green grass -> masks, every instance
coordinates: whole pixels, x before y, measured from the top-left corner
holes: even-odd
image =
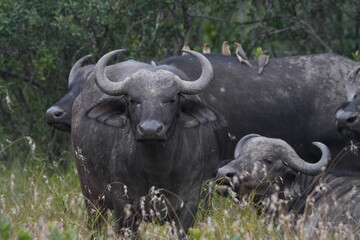
[[[79,239],[89,239],[93,232],[87,231],[87,216],[74,162],[69,170],[65,172],[52,166],[50,169],[42,160],[35,158],[27,160],[25,164],[14,164],[10,167],[0,166],[0,239],[52,239],[56,240]],[[232,240],[241,239],[302,239],[300,234],[297,235],[290,230],[292,225],[286,216],[280,217],[280,223],[276,225],[268,214],[258,214],[251,201],[241,201],[237,204],[230,198],[225,198],[213,193],[210,207],[205,209],[201,203],[194,226],[189,231],[188,239],[228,239]],[[143,239],[169,239],[170,229],[169,223],[163,226],[143,223],[140,228]],[[105,229],[105,234],[98,239],[116,239],[110,219]],[[329,235],[325,239],[336,239]]]

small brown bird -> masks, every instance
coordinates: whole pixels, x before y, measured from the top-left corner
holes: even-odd
[[[203,47],[202,53],[204,54],[208,54],[212,52],[211,51],[210,47],[208,43],[205,43]]]
[[[222,54],[226,56],[231,56],[230,46],[228,42],[229,41],[224,41],[222,45]]]
[[[249,62],[245,52],[244,51],[240,43],[234,42],[234,43],[237,47],[236,52],[235,52],[241,64],[241,62],[243,62],[250,67],[252,67],[251,63]]]
[[[263,51],[259,57],[258,62],[258,68],[259,66],[258,74],[261,75],[265,66],[266,66],[269,60],[269,56],[268,51]]]
[[[190,47],[188,42],[185,42],[183,46],[182,50],[190,50]],[[183,52],[182,51],[182,55],[186,55],[189,53]]]

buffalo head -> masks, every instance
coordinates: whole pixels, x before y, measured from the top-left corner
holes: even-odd
[[[68,80],[68,86],[69,92],[46,111],[46,121],[49,125],[58,130],[63,131],[70,132],[71,128],[71,118],[72,108],[75,98],[79,95],[88,76],[93,69],[93,65],[89,65],[84,67],[81,66],[85,61],[92,57],[91,54],[83,57],[76,62],[73,66],[70,72]]]
[[[222,180],[233,188],[237,192],[249,193],[256,188],[256,195],[261,196],[272,192],[271,185],[276,181],[280,181],[284,184],[294,179],[298,172],[309,175],[315,175],[320,173],[322,168],[326,167],[330,159],[330,151],[324,144],[317,142],[312,143],[322,151],[322,158],[315,164],[309,163],[301,159],[291,147],[284,141],[280,139],[268,138],[255,134],[250,134],[243,137],[237,144],[234,155],[235,159],[218,170],[217,175],[217,179]]]
[[[360,88],[357,89],[355,94],[350,102],[346,102],[339,107],[336,112],[336,124],[339,132],[344,136],[353,139],[360,140]],[[360,70],[360,66],[355,67],[350,73],[346,82],[353,83],[357,74]]]
[[[113,126],[122,126],[127,121],[129,121],[136,139],[138,142],[147,143],[164,143],[174,133],[175,123],[179,123],[186,127],[191,127],[200,123],[209,122],[216,119],[215,113],[197,98],[185,95],[193,95],[198,93],[204,89],[211,81],[213,74],[213,70],[211,64],[202,54],[192,51],[186,51],[193,55],[200,61],[202,68],[202,73],[198,80],[193,81],[189,81],[186,75],[178,69],[167,66],[159,66],[149,65],[145,67],[141,67],[128,76],[116,81],[109,80],[104,71],[107,63],[114,54],[125,51],[123,49],[110,52],[103,56],[96,65],[94,71],[95,79],[96,83],[101,90],[108,95],[118,97],[107,97],[89,111],[88,116],[100,120],[106,124]],[[189,118],[192,115],[195,119]]]

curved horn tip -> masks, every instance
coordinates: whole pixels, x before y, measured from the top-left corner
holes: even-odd
[[[330,152],[329,148],[324,144],[320,142],[316,141],[315,141],[311,143],[315,146],[316,146],[321,149],[325,149],[326,151]]]
[[[102,67],[106,67],[105,66],[110,58],[111,57],[116,54],[123,52],[127,51],[125,50],[127,49],[116,49],[118,50],[114,50],[109,52],[105,54],[100,58],[95,66],[95,67],[94,71],[96,72],[98,70],[98,66],[101,65]]]
[[[210,61],[202,54],[198,52],[191,50],[181,50],[195,57],[200,63],[202,71],[200,76],[197,80],[191,81],[185,81],[180,79],[180,78],[176,80],[178,83],[180,87],[180,92],[182,93],[191,95],[200,93],[205,87],[207,87],[213,78],[214,72],[213,68]]]
[[[329,153],[330,153],[330,150],[327,145],[324,144],[320,142],[316,141],[315,141],[311,143],[321,149],[323,149]]]
[[[312,142],[313,145],[318,146],[323,146],[328,147],[326,145],[320,142],[316,141]]]
[[[355,67],[350,71],[350,72],[347,77],[346,81],[352,81],[352,83],[355,79],[357,75],[357,74],[360,70],[360,65],[359,65]]]
[[[246,141],[250,139],[250,138],[257,137],[262,137],[261,135],[253,133],[249,134],[248,134],[242,137],[238,142],[235,148],[234,153],[234,159],[238,158],[240,154],[240,152]]]
[[[99,59],[94,68],[95,82],[98,87],[106,94],[114,96],[121,95],[124,90],[124,85],[125,85],[127,81],[118,82],[114,82],[110,80],[106,77],[105,70],[106,65],[108,61],[109,61],[111,57],[119,53],[126,51],[126,49],[118,49],[109,52],[104,55]]]
[[[195,52],[195,53],[199,53],[197,52],[192,50],[182,49],[182,52],[185,52],[191,54]]]
[[[89,54],[87,55],[83,58],[90,59],[88,58],[93,58],[94,56],[94,54]]]
[[[87,55],[82,57],[78,60],[75,62],[70,71],[68,79],[68,87],[70,90],[70,87],[74,79],[76,73],[81,67],[84,62],[90,58],[93,57],[93,54],[89,54]]]
[[[116,49],[118,50],[114,50],[107,53],[105,55],[111,54],[112,55],[118,53],[128,51],[125,49]]]

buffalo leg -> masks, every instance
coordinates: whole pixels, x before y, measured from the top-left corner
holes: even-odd
[[[116,198],[115,204],[114,215],[116,223],[116,226],[115,226],[117,234],[125,238],[131,237],[131,239],[141,239],[138,229],[141,222],[142,221],[141,214],[139,214],[139,208],[133,206],[129,204],[127,200],[123,198],[124,194],[121,190],[119,194],[114,194],[115,200]]]
[[[86,198],[85,203],[88,214],[88,221],[87,225],[89,230],[94,231],[95,231],[96,234],[101,233],[107,214],[107,209],[101,201],[92,201]]]

